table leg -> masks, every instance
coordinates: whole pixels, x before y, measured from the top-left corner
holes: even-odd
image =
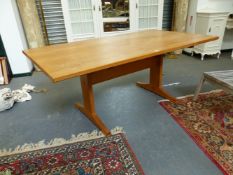
[[[158,95],[167,99],[171,101],[172,102],[177,103],[177,102],[176,98],[173,97],[164,90],[162,86],[162,74],[163,62],[163,58],[162,56],[160,57],[156,57],[154,60],[154,62],[152,66],[151,64],[150,71],[150,82],[148,83],[144,83],[138,82],[137,84],[138,86],[150,91],[157,94]]]
[[[85,75],[80,77],[82,90],[83,97],[84,103],[84,105],[78,103],[76,106],[83,114],[87,116],[87,117],[92,123],[96,125],[96,127],[100,129],[103,133],[103,134],[107,136],[112,134],[102,121],[96,113],[95,110],[94,97],[92,85],[89,80],[88,77],[88,75]]]
[[[199,83],[194,95],[193,100],[196,101],[200,92],[203,85],[205,81],[205,77],[203,74],[202,77],[200,81],[200,83]]]

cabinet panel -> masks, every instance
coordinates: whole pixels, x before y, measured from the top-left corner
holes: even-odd
[[[208,47],[212,48],[213,47],[218,47],[220,50],[224,34],[225,28],[226,27],[222,27],[226,25],[225,19],[223,18],[217,18],[215,19],[211,19],[210,22],[210,26],[208,30],[208,34],[211,35],[215,35],[219,37],[219,39],[215,41],[210,42],[208,43]]]

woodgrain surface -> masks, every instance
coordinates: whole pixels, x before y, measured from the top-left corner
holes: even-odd
[[[153,30],[138,32],[117,36],[101,38],[102,39],[93,39],[89,40],[43,47],[24,51],[25,55],[29,58],[51,78],[55,82],[94,72],[108,68],[117,66],[154,56],[160,55],[183,48],[190,47],[199,44],[218,39],[216,36],[206,36],[195,34]]]

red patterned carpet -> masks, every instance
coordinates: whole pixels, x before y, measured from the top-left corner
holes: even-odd
[[[173,118],[189,135],[197,144],[210,159],[220,168],[225,175],[233,175],[233,95],[227,94],[222,91],[211,91],[213,92],[200,94],[197,101],[192,101],[193,96],[189,96],[179,99],[182,105],[174,104],[168,101],[161,101],[160,103],[168,112]]]
[[[123,175],[127,174],[130,175],[144,175],[143,171],[133,152],[130,147],[125,137],[122,133],[118,133],[113,135],[109,137],[103,137],[95,139],[84,141],[75,142],[49,148],[42,149],[15,154],[1,156],[4,152],[0,153],[0,172],[11,172],[7,174],[42,174],[65,175],[114,175],[112,174]]]

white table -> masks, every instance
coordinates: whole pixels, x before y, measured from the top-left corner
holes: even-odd
[[[204,72],[200,82],[198,86],[194,96],[194,100],[196,100],[197,99],[203,85],[205,81],[207,81],[223,89],[224,90],[233,94],[233,70],[226,70],[224,71],[220,71]]]

